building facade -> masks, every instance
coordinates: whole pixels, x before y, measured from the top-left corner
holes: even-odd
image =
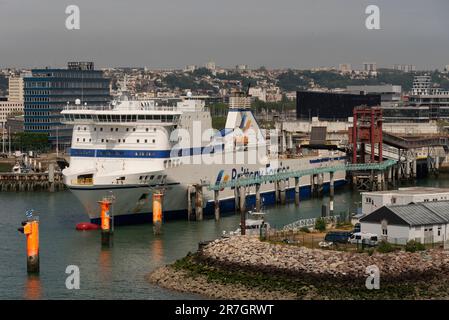
[[[20,76],[10,76],[9,79],[9,86],[8,91],[9,89],[8,99],[9,101],[13,101],[17,102],[18,101],[23,102],[24,98],[24,85],[23,78]]]
[[[443,188],[419,187],[411,187],[407,188],[400,188],[397,190],[370,192],[362,192],[362,214],[366,215],[386,205],[404,205],[412,203],[428,202],[445,201],[449,201],[449,189]]]
[[[49,137],[49,140],[54,147],[57,143],[61,148],[70,147],[72,128],[60,123],[61,117],[60,113],[65,106],[69,104],[74,104],[78,98],[82,105],[97,106],[105,105],[109,103],[111,99],[110,94],[110,80],[104,77],[102,71],[94,70],[94,66],[92,62],[69,62],[67,69],[33,69],[31,76],[24,77],[24,128],[25,132],[47,133]]]
[[[400,105],[402,94],[402,87],[398,85],[362,85],[358,86],[352,85],[354,86],[347,86],[346,89],[347,92],[353,94],[379,94],[381,97],[381,107],[391,107]]]

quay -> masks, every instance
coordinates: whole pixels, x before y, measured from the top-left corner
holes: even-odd
[[[52,192],[64,190],[63,178],[61,173],[55,172],[49,169],[49,172],[33,173],[0,173],[0,192],[13,191],[19,192],[28,191],[48,191]]]

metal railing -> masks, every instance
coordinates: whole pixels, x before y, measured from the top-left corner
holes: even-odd
[[[331,166],[322,167],[302,170],[283,172],[273,174],[263,175],[256,177],[251,177],[247,178],[243,177],[236,179],[216,184],[211,184],[208,186],[208,190],[221,190],[225,188],[229,188],[259,184],[276,181],[285,180],[291,178],[297,178],[324,173],[334,173],[338,171],[354,171],[377,170],[384,170],[396,164],[397,160],[387,160],[379,163],[373,163],[353,164],[349,163]]]

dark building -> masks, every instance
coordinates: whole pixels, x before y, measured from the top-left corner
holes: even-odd
[[[44,133],[48,134],[50,141],[54,147],[57,141],[62,148],[70,146],[71,140],[72,128],[60,123],[61,116],[60,113],[67,104],[75,104],[75,99],[80,99],[82,105],[97,106],[108,104],[110,100],[110,79],[104,78],[102,71],[94,70],[94,66],[92,62],[68,62],[68,69],[32,69],[32,75],[28,77],[24,77],[24,128],[25,132],[31,132]]]
[[[318,117],[321,119],[335,120],[333,119],[347,119],[348,117],[352,117],[354,108],[362,105],[370,107],[381,105],[381,96],[376,94],[358,94],[336,93],[301,91],[297,91],[297,100],[296,113],[297,119],[310,119],[313,117]]]

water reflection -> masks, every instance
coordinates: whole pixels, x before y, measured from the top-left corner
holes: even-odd
[[[42,298],[42,290],[41,281],[38,275],[29,275],[26,280],[24,298],[28,300],[37,300]]]

